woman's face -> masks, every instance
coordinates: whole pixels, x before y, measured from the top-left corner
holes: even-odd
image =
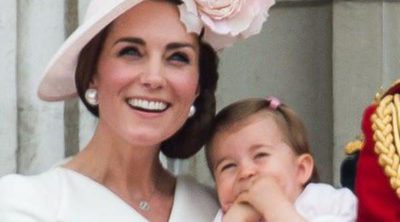
[[[98,89],[98,94],[100,118],[99,123],[117,137],[132,145],[145,146],[157,145],[174,134],[187,120],[189,109],[198,94],[199,67],[198,62],[199,58],[199,44],[195,35],[187,33],[185,28],[179,19],[179,13],[176,5],[162,1],[143,1],[121,16],[113,22],[103,46],[98,65],[91,87]]]

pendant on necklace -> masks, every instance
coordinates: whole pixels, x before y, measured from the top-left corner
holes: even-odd
[[[144,211],[148,211],[150,210],[150,206],[148,202],[144,200],[141,200],[139,203],[139,208]]]

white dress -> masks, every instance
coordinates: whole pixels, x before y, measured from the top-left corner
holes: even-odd
[[[354,194],[349,189],[345,188],[336,189],[330,185],[321,183],[311,183],[305,187],[305,188],[296,200],[294,205],[298,213],[308,222],[352,222],[356,221],[357,209],[357,200]],[[222,222],[223,212],[219,210],[216,217],[214,218],[214,222]]]
[[[100,184],[83,175],[71,170],[64,168],[58,167],[44,173],[34,176],[9,175],[0,179],[0,221],[3,222],[146,222],[149,220],[146,219],[112,192]],[[174,200],[169,222],[187,222],[189,217],[191,222],[200,222],[211,221],[214,217],[218,209],[218,205],[215,194],[209,189],[199,184],[189,177],[178,177],[175,192]]]

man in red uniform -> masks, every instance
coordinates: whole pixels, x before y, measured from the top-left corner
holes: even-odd
[[[360,151],[356,168],[355,189],[356,194],[359,200],[358,217],[358,222],[400,222],[400,166],[399,162],[400,156],[400,142],[399,137],[400,115],[400,82],[396,82],[387,92],[380,96],[377,96],[376,101],[365,109],[362,122],[362,128],[364,136],[364,142]]]

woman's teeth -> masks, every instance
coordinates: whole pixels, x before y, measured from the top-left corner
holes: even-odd
[[[166,110],[167,106],[167,104],[163,102],[156,101],[152,101],[140,99],[129,99],[128,102],[128,104],[132,107],[140,110],[156,112],[160,112]]]

